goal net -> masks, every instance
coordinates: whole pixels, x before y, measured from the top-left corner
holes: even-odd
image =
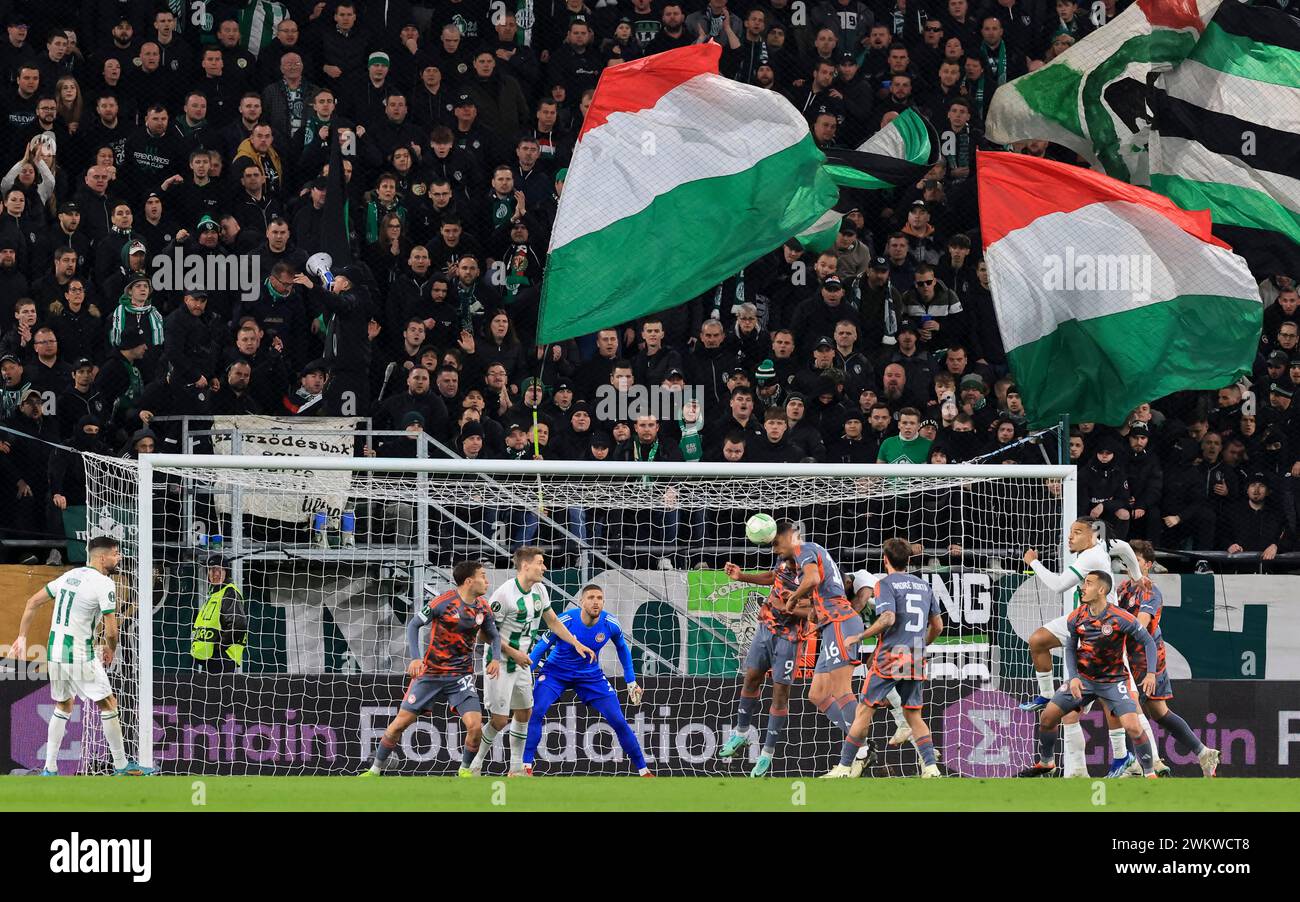
[[[1035,547],[1047,567],[1061,571],[1065,527],[1075,514],[1073,467],[919,466],[637,464],[155,455],[142,461],[87,456],[89,534],[113,534],[123,540],[122,647],[111,673],[131,751],[166,774],[355,774],[366,764],[406,688],[405,623],[425,598],[450,588],[453,564],[471,558],[485,563],[492,589],[514,576],[509,555],[521,544],[541,546],[546,555],[548,590],[557,609],[571,605],[586,582],[598,583],[627,636],[644,701],[624,710],[657,774],[744,775],[762,742],[731,761],[716,758],[736,719],[741,670],[767,589],[731,581],[722,567],[729,560],[752,572],[772,567],[773,553],[746,540],[743,523],[757,511],[797,521],[803,538],[826,546],[845,576],[862,569],[881,575],[883,540],[900,536],[915,546],[911,569],[929,581],[942,605],[945,632],[930,648],[924,712],[948,775],[1009,776],[1033,760],[1034,717],[1015,708],[1035,687],[1026,639],[1036,627],[1062,613],[1064,600],[1024,573],[1023,550]],[[612,730],[569,694],[549,711],[538,757],[539,774],[630,774]],[[772,775],[817,775],[836,762],[841,736],[805,698],[816,655],[815,640],[801,648],[783,742],[777,749]],[[213,590],[207,564],[218,554],[243,597],[248,627],[241,661],[217,665],[194,658],[194,623]],[[459,719],[440,707],[407,731],[388,771],[409,774],[454,774],[463,740]],[[875,776],[915,775],[920,759],[911,744],[888,747],[896,721],[879,712],[872,726]],[[83,738],[83,772],[108,770],[108,752],[92,718]],[[608,646],[600,663],[626,702],[620,665]],[[509,750],[500,736],[484,772],[503,773]],[[768,682],[753,727],[761,740],[772,686]]]

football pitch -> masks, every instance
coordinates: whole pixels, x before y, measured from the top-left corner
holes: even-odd
[[[450,811],[693,812],[906,810],[913,811],[1210,811],[1300,811],[1300,779],[1216,779],[1110,780],[838,779],[656,778],[484,777],[469,779],[430,777],[391,777],[363,780],[352,777],[241,777],[161,776],[140,778],[0,777],[0,803],[6,811],[263,811],[293,812],[342,811]]]

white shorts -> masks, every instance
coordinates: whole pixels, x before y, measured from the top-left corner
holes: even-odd
[[[105,669],[99,659],[85,662],[69,663],[52,662],[48,664],[51,696],[56,703],[66,701],[76,695],[92,702],[98,702],[113,694]]]
[[[1043,624],[1043,628],[1048,630],[1057,640],[1061,647],[1064,648],[1068,635],[1068,615],[1061,615],[1061,616],[1048,622]]]
[[[484,705],[491,714],[508,716],[514,710],[531,708],[533,704],[533,682],[531,670],[519,666],[513,673],[506,673],[504,660],[499,675],[495,678],[484,676]]]

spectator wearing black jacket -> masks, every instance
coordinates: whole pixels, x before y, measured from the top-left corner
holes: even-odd
[[[207,310],[208,295],[200,291],[185,291],[181,304],[164,319],[165,342],[168,358],[187,382],[194,383],[200,376],[205,382],[218,374],[218,358],[226,332],[217,315]]]
[[[50,302],[48,322],[58,339],[61,353],[69,360],[90,359],[94,361],[101,360],[105,344],[105,322],[98,307],[87,300],[87,282],[81,278],[72,278],[64,288],[63,299]]]
[[[48,477],[50,453],[61,437],[55,419],[45,417],[40,393],[32,387],[21,392],[17,411],[3,423],[10,432],[4,437],[10,451],[0,455],[0,482],[5,498],[12,499],[6,506],[5,526],[9,529],[36,535],[62,535],[62,530],[50,501]]]
[[[309,278],[300,273],[293,280],[308,289],[310,301],[325,312],[329,339],[325,349],[325,360],[330,364],[331,374],[326,394],[326,409],[331,416],[363,416],[369,409],[369,371],[371,355],[370,323],[375,313],[368,289],[359,281],[357,267],[348,267],[336,275],[330,288],[315,286]]]
[[[785,411],[778,407],[771,407],[764,413],[763,422],[764,438],[747,443],[746,460],[764,463],[797,463],[807,456],[805,449],[794,441],[789,434],[789,424]]]
[[[1289,541],[1285,516],[1281,508],[1271,502],[1268,477],[1261,472],[1249,477],[1246,496],[1229,507],[1226,519],[1227,535],[1232,540],[1225,550],[1233,554],[1243,552],[1259,553],[1262,561],[1270,561],[1281,551],[1289,550]]]
[[[216,380],[219,384],[212,397],[212,412],[217,415],[249,415],[260,414],[265,412],[250,391],[252,369],[247,361],[241,358],[236,358],[227,362],[223,379]],[[278,407],[273,413],[280,413]]]
[[[71,451],[60,449],[54,451],[49,460],[49,487],[53,506],[60,512],[86,504],[86,486],[83,453],[105,454],[108,450],[101,437],[102,426],[94,416],[81,416],[75,422],[70,432],[63,439],[75,450]]]
[[[429,371],[422,366],[414,366],[406,374],[406,391],[385,399],[379,406],[374,420],[376,429],[397,429],[406,414],[414,411],[421,414],[425,432],[433,438],[446,443],[450,439],[448,410],[438,392],[432,389]]]
[[[1158,456],[1149,449],[1150,433],[1146,423],[1138,422],[1130,425],[1127,437],[1128,451],[1125,467],[1132,496],[1132,517],[1129,537],[1150,540],[1153,534],[1158,536],[1160,532],[1160,503],[1163,487],[1163,472]]]
[[[1124,464],[1118,459],[1119,443],[1114,436],[1105,436],[1095,443],[1092,450],[1092,459],[1079,472],[1080,494],[1087,508],[1085,515],[1105,521],[1111,537],[1125,539],[1131,521],[1130,490]]]
[[[64,443],[74,437],[74,432],[79,420],[89,418],[102,425],[111,411],[95,387],[96,366],[90,358],[76,359],[72,369],[72,384],[59,395],[57,404],[59,431]]]
[[[1163,531],[1159,541],[1153,537],[1152,542],[1160,547],[1179,548],[1190,541],[1192,549],[1203,550],[1213,548],[1216,522],[1206,492],[1204,477],[1196,465],[1199,455],[1199,445],[1192,437],[1181,437],[1173,443],[1165,468],[1160,508]]]

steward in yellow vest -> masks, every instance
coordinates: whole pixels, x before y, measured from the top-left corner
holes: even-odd
[[[247,616],[242,594],[238,588],[227,580],[227,572],[224,562],[218,558],[212,558],[208,565],[208,579],[211,589],[209,596],[197,615],[193,626],[191,651],[198,669],[219,673],[234,673],[241,665],[247,639]]]

